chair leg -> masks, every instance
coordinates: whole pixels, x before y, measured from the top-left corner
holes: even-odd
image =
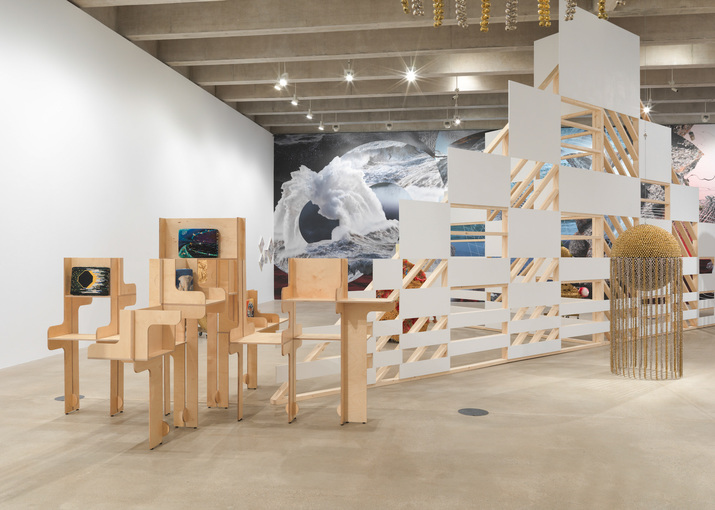
[[[246,355],[247,370],[246,371],[246,384],[248,389],[257,389],[257,350],[258,346],[254,344],[248,344],[246,347],[247,350]]]
[[[186,425],[184,420],[186,403],[185,383],[186,379],[185,362],[185,354],[186,344],[182,343],[176,346],[172,354],[174,358],[174,412],[173,421],[175,427],[182,427]]]
[[[122,361],[114,360],[110,360],[110,416],[114,416],[124,411],[123,403],[124,389],[124,364]]]
[[[296,350],[294,339],[291,343],[290,350],[288,356],[288,403],[286,409],[290,423],[292,423],[295,419],[298,413],[298,406],[296,400]]]
[[[243,417],[243,387],[244,383],[243,378],[243,359],[244,345],[239,343],[237,351],[237,357],[238,361],[237,365],[238,375],[238,381],[237,385],[238,387],[237,396],[238,394],[237,403],[237,421],[241,421]]]
[[[77,342],[71,341],[67,341],[62,344],[64,355],[64,395],[65,413],[68,414],[79,409],[79,350]]]
[[[171,364],[171,358],[170,354],[163,355],[163,396],[164,402],[163,413],[165,417],[171,413],[171,386],[170,382]]]
[[[168,433],[169,429],[168,425],[163,419],[163,388],[162,357],[158,357],[147,361],[134,363],[134,370],[138,373],[147,370],[149,371],[149,388],[150,392],[149,405],[149,447],[152,449],[161,444],[163,437]]]

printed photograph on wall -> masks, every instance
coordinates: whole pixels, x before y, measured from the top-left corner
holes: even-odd
[[[472,150],[484,150],[484,131],[441,131],[275,135],[275,199],[274,254],[276,299],[287,282],[286,271],[289,257],[348,258],[351,290],[361,290],[372,280],[372,259],[392,257],[399,238],[399,200],[441,201],[447,186],[447,150],[451,146]]]
[[[682,183],[699,188],[699,204],[700,208],[699,221],[706,223],[715,223],[715,126],[706,124],[692,125],[672,125],[672,152],[673,166]]]

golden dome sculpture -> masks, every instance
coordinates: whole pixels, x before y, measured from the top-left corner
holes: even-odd
[[[676,238],[664,229],[651,225],[638,225],[623,232],[613,244],[611,251],[610,297],[611,319],[611,371],[615,374],[644,379],[673,379],[682,377],[682,299],[683,285],[681,248]]]

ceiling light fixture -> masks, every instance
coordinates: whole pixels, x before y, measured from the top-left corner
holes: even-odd
[[[391,113],[392,112],[388,111],[388,119],[385,126],[388,131],[390,131],[393,129],[393,125],[391,121]]]
[[[332,128],[334,132],[338,132],[340,129],[340,125],[338,124],[337,115],[337,111],[335,114],[335,122],[332,127]]]
[[[458,126],[461,124],[461,120],[459,116],[458,110],[458,106],[459,88],[455,88],[455,94],[453,98],[455,102],[455,112],[454,116],[452,120],[453,125]]]
[[[417,78],[417,74],[414,68],[408,68],[405,75],[407,81],[411,83],[415,82]]]
[[[703,123],[708,123],[710,119],[710,115],[707,112],[707,102],[704,103],[705,111],[703,115],[702,115],[701,119]]]
[[[321,119],[318,128],[320,131],[324,131],[324,125],[322,117],[322,115],[321,114]]]
[[[354,73],[351,66],[351,60],[348,60],[348,67],[346,71],[345,72],[345,79],[348,83],[353,82],[354,78]]]
[[[306,118],[310,120],[314,119],[313,118],[312,109],[312,101],[310,101],[308,113],[306,114]]]
[[[668,84],[671,90],[676,93],[678,92],[678,89],[675,84],[674,77],[674,71],[675,70],[671,69],[671,78]]]
[[[283,63],[282,67],[283,71],[274,85],[274,88],[279,91],[284,88],[288,85],[288,74],[286,70],[285,63]],[[281,69],[281,66],[279,66],[279,74]]]
[[[299,100],[297,94],[297,87],[296,85],[293,98],[291,100],[291,104],[294,106],[298,106],[299,104]]]

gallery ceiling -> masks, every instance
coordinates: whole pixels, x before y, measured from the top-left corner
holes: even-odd
[[[273,133],[315,133],[322,119],[326,133],[339,126],[340,131],[385,131],[389,123],[394,130],[445,130],[445,122],[455,116],[455,89],[458,85],[460,129],[501,128],[507,121],[507,85],[509,80],[533,85],[533,41],[555,33],[560,19],[557,0],[551,0],[552,27],[539,27],[538,0],[519,1],[517,30],[505,31],[505,0],[492,0],[489,32],[480,32],[482,1],[465,0],[469,27],[457,26],[454,0],[444,0],[444,20],[441,27],[433,27],[433,2],[424,0],[424,17],[403,13],[401,0],[199,0],[71,0],[77,6]],[[715,110],[715,0],[605,0],[609,21],[641,37],[641,98],[652,101],[652,120],[662,124],[702,123],[705,115]],[[576,0],[578,7],[597,13],[598,0]],[[277,90],[274,86],[283,73],[289,84]],[[409,82],[405,72],[412,67],[417,74],[416,82]],[[355,79],[350,83],[345,78],[350,71]],[[310,108],[314,118],[305,118]]]

